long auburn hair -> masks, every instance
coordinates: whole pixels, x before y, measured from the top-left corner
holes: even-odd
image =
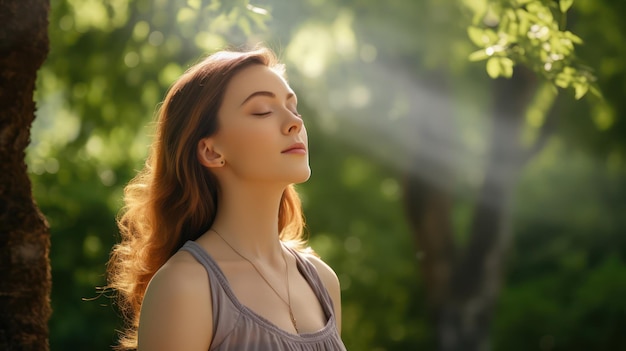
[[[127,330],[121,334],[119,350],[136,349],[140,309],[148,283],[159,268],[187,241],[196,239],[210,228],[216,216],[219,185],[215,176],[197,160],[197,145],[201,139],[213,135],[219,128],[217,115],[227,86],[233,76],[244,68],[254,64],[262,64],[284,74],[283,67],[269,48],[261,48],[246,52],[222,51],[209,56],[186,71],[170,88],[158,112],[155,135],[145,166],[134,179],[129,182],[124,191],[125,205],[117,218],[121,241],[113,247],[108,265],[108,288],[115,290],[119,308],[127,322]],[[292,184],[283,193],[278,213],[279,239],[298,249],[303,249],[306,242],[303,233],[304,223],[300,199]]]

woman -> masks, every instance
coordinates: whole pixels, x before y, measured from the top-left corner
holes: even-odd
[[[218,52],[189,69],[170,89],[159,111],[155,138],[145,167],[125,189],[125,209],[119,220],[122,241],[113,248],[109,269],[110,286],[118,291],[119,304],[131,324],[121,341],[121,349],[157,350],[346,350],[340,338],[341,310],[339,282],[332,269],[305,249],[300,201],[292,184],[307,181],[310,175],[306,130],[297,109],[297,97],[283,77],[283,68],[269,49],[262,48],[249,52]]]

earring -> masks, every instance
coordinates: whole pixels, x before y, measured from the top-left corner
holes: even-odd
[[[223,165],[225,164],[225,161],[223,160],[221,160],[220,164]]]

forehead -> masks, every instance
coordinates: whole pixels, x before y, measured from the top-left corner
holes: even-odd
[[[265,65],[255,64],[243,69],[233,77],[227,86],[224,97],[224,104],[237,104],[238,107],[250,94],[259,91],[269,91],[280,97],[293,92],[284,78],[284,77]]]

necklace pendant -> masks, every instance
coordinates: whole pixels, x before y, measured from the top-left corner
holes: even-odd
[[[299,335],[299,330],[298,330],[296,321],[292,311],[290,307],[289,310],[289,312],[292,323],[297,334],[298,333]]]

